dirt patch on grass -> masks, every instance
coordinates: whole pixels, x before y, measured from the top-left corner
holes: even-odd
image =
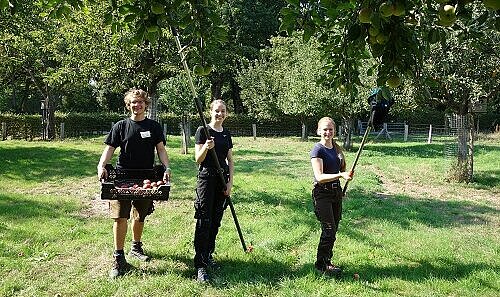
[[[400,194],[410,196],[414,198],[429,198],[443,200],[463,200],[475,202],[480,201],[486,202],[491,206],[495,208],[500,208],[500,200],[496,191],[492,191],[480,189],[476,189],[457,184],[449,183],[441,185],[429,183],[425,183],[418,181],[407,175],[402,175],[399,179],[395,180],[389,177],[379,168],[375,166],[371,166],[370,168],[378,177],[385,191],[375,194],[380,198],[386,198],[389,196]]]
[[[82,203],[84,203],[84,207],[82,209],[79,214],[84,217],[87,218],[99,216],[105,216],[108,214],[109,208],[109,202],[105,200],[100,199],[100,195],[96,194],[94,198],[90,200],[86,200]]]
[[[441,185],[439,184],[425,183],[413,179],[410,176],[396,175],[401,178],[396,179],[388,176],[379,168],[371,165],[370,170],[376,174],[384,191],[373,194],[378,198],[383,200],[392,198],[396,195],[403,195],[412,199],[450,201],[465,201],[475,204],[470,206],[464,205],[459,211],[455,210],[451,213],[456,223],[488,225],[500,228],[500,202],[498,198],[498,194],[493,190],[474,189],[462,184],[445,183]],[[439,212],[445,212],[450,210],[449,209],[435,209]],[[421,179],[421,176],[416,177]]]

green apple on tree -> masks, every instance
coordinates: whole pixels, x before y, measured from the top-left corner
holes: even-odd
[[[389,39],[389,37],[383,33],[379,33],[376,37],[377,43],[379,44],[383,44],[387,43],[387,42]]]
[[[372,11],[368,8],[363,8],[359,11],[358,18],[361,23],[371,23],[371,17]]]
[[[343,84],[341,84],[338,86],[338,90],[342,93],[344,94],[347,93],[347,89],[345,85]]]
[[[370,26],[368,30],[369,35],[372,36],[376,36],[380,33],[379,29],[373,26]]]
[[[372,35],[369,35],[368,38],[369,43],[373,45],[373,44],[377,44],[377,37]]]
[[[389,77],[387,81],[386,80],[387,85],[391,88],[397,88],[401,83],[401,81],[399,77],[400,76],[394,75],[390,77]]]
[[[156,25],[152,25],[152,26],[147,27],[147,31],[152,33],[157,32],[161,29]]]
[[[399,1],[398,1],[394,3],[393,4],[391,8],[392,10],[392,15],[397,16],[401,16],[405,14],[405,7],[403,3]]]
[[[155,2],[153,2],[151,6],[151,11],[155,14],[163,14],[165,12],[165,8],[162,4]]]
[[[212,70],[212,66],[210,65],[205,65],[207,66],[203,67],[203,76],[206,76],[210,74]]]
[[[193,67],[193,73],[198,76],[203,76],[204,74],[204,67],[198,64]]]
[[[379,7],[379,11],[382,16],[387,18],[391,16],[392,16],[392,6],[387,2],[383,2]]]

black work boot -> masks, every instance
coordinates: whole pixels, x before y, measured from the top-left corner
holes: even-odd
[[[150,259],[150,257],[144,254],[144,251],[142,247],[142,242],[138,241],[140,242],[133,241],[132,244],[131,251],[129,252],[129,256],[134,257],[139,260],[142,261],[149,261]]]
[[[109,277],[112,279],[116,278],[116,277],[124,275],[128,270],[129,265],[127,262],[123,253],[114,253],[113,256],[114,258],[113,267],[109,273]]]
[[[329,263],[324,264],[320,264],[316,263],[315,266],[318,271],[323,274],[328,276],[332,276],[337,278],[341,277],[342,273],[342,269],[328,262]]]
[[[220,264],[216,261],[215,260],[211,254],[210,255],[208,259],[207,264],[208,268],[213,269],[211,270],[216,270],[220,269]]]
[[[209,277],[207,273],[206,268],[202,267],[197,269],[197,281],[200,283],[207,283],[209,281]]]

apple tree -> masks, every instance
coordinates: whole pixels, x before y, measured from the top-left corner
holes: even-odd
[[[448,101],[448,107],[456,112],[468,113],[472,96],[473,84],[462,76],[467,76],[477,82],[477,78],[469,77],[472,72],[460,73],[462,67],[445,67],[448,63],[444,62],[431,65],[428,61],[432,61],[437,50],[444,54],[440,56],[449,62],[458,60],[463,51],[447,46],[451,39],[456,38],[459,49],[465,42],[475,44],[474,50],[488,54],[487,40],[496,34],[500,28],[500,2],[496,0],[429,0],[425,1],[405,0],[326,1],[288,0],[289,6],[283,9],[282,29],[289,33],[297,27],[303,29],[305,40],[315,35],[322,44],[322,52],[328,62],[326,72],[332,84],[355,95],[363,84],[360,78],[362,68],[366,63],[366,59],[375,59],[376,63],[367,69],[366,75],[376,75],[376,85],[396,88],[406,81],[418,86],[432,97],[430,87],[440,83],[449,92],[455,89],[444,98]],[[431,83],[432,78],[437,79],[437,83]],[[438,91],[435,95],[444,95]]]
[[[313,0],[288,0],[289,6],[281,10],[283,16],[281,28],[289,33],[296,28],[304,29],[304,39],[316,34],[323,46],[322,51],[329,62],[327,72],[336,86],[344,85],[355,93],[362,84],[359,78],[361,66],[368,50],[378,63],[368,70],[368,74],[376,74],[378,86],[388,85],[393,88],[399,86],[404,78],[421,78],[424,53],[428,52],[430,44],[439,40],[445,42],[447,31],[463,29],[471,23],[482,24],[492,29],[499,28],[498,1],[486,0],[478,5],[480,1],[460,0],[429,0],[425,1],[409,0],[321,1]]]

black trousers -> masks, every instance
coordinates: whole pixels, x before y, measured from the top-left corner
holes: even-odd
[[[314,211],[318,220],[320,221],[322,230],[317,250],[317,259],[315,265],[318,269],[323,269],[327,264],[331,264],[331,260],[333,255],[333,249],[340,220],[341,220],[342,204],[342,198],[343,194],[340,185],[329,183],[325,185],[317,184],[312,191],[312,195],[314,207]]]
[[[225,208],[227,207],[226,202],[226,197],[223,192],[223,187],[219,176],[215,175],[203,176],[198,175],[195,205],[195,212],[196,224],[194,240],[195,253],[194,264],[196,268],[207,267],[208,260],[215,250],[215,243]]]

